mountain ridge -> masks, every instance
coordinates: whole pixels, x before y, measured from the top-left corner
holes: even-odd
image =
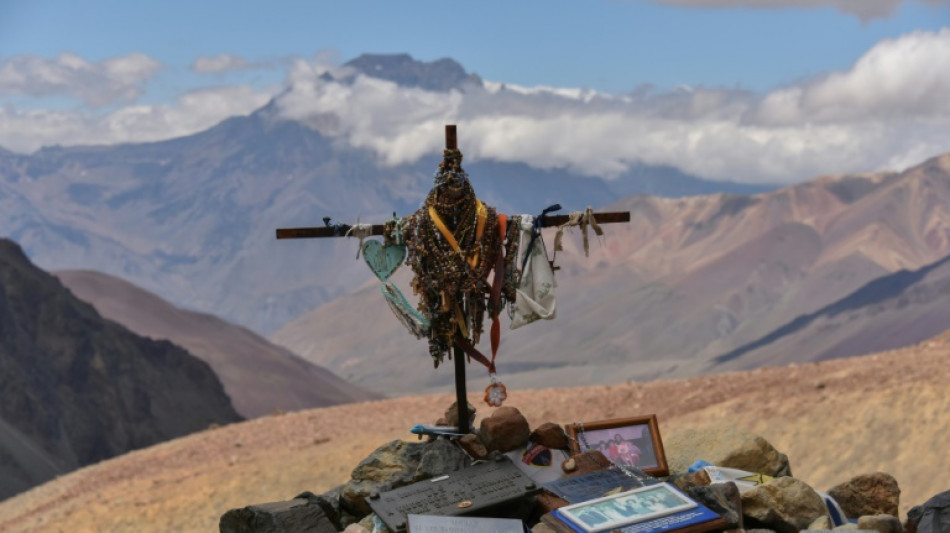
[[[158,297],[123,280],[94,271],[59,271],[54,273],[68,289],[79,298],[93,305],[102,316],[121,324],[141,336],[171,341],[209,364],[218,376],[238,413],[249,419],[271,413],[377,399],[382,396],[352,386],[324,368],[315,366],[283,348],[275,346],[245,328],[234,326],[212,315],[181,310]]]
[[[0,238],[0,383],[0,498],[4,498],[58,475],[97,461],[207,427],[241,420],[210,367],[170,342],[139,337],[114,322],[103,319],[92,306],[74,297],[57,279],[33,265],[15,242]]]
[[[347,268],[343,259],[353,254],[351,242],[276,242],[275,228],[318,225],[325,215],[336,221],[385,220],[394,213],[408,214],[416,209],[430,186],[438,155],[395,167],[384,167],[373,152],[324,135],[303,123],[281,119],[271,104],[247,116],[232,117],[211,128],[189,136],[157,142],[85,147],[46,147],[31,155],[0,153],[0,223],[8,236],[21,243],[33,260],[47,270],[84,269],[100,271],[126,279],[182,307],[216,314],[259,332],[270,332],[302,313],[352,290],[370,278],[367,272]],[[572,210],[616,201],[610,182],[630,193],[638,184],[654,193],[676,171],[660,168],[653,174],[641,166],[613,182],[582,176],[563,169],[540,170],[521,164],[484,160],[466,164],[479,193],[499,209],[531,213],[557,202]],[[678,174],[671,191],[678,195],[727,187]]]

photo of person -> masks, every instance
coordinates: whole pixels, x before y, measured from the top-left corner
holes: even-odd
[[[585,438],[590,449],[596,449],[600,451],[614,464],[625,466],[632,466],[642,469],[656,468],[658,464],[653,448],[652,436],[648,425],[644,424],[585,432]],[[584,450],[589,449],[582,446]]]
[[[667,483],[640,488],[606,497],[561,508],[560,512],[590,533],[649,520],[695,507],[696,503],[680,493]]]

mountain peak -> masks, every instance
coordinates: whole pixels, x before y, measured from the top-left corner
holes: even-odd
[[[482,86],[482,81],[478,75],[467,73],[462,65],[448,57],[429,62],[415,60],[408,54],[364,54],[346,63],[345,66],[353,68],[365,75],[394,82],[401,86],[420,88],[432,91],[445,92],[455,89],[459,89],[468,84]]]

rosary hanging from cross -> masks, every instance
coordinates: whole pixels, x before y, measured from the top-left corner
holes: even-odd
[[[362,245],[364,258],[383,283],[382,290],[392,310],[409,331],[419,338],[428,337],[429,353],[436,367],[457,347],[488,368],[490,379],[483,398],[490,406],[500,406],[507,396],[507,390],[497,376],[495,364],[500,338],[499,313],[508,304],[513,328],[541,319],[553,319],[556,315],[555,284],[553,270],[540,235],[540,226],[531,215],[507,216],[486,205],[477,198],[466,173],[461,167],[462,155],[458,148],[445,149],[431,189],[419,210],[403,219],[394,218],[385,225],[383,247],[368,241]],[[417,309],[412,309],[397,287],[380,274],[395,271],[393,258],[405,257],[415,276],[410,285],[419,299]],[[491,359],[475,348],[484,332],[484,316],[490,316]],[[583,222],[602,236],[602,230],[589,214]],[[580,218],[576,218],[564,226],[581,224]]]
[[[569,227],[581,227],[584,249],[588,254],[588,227],[601,237],[603,233],[591,208],[566,215],[547,215],[562,208],[558,205],[548,207],[539,216],[501,214],[478,199],[462,165],[462,155],[456,144],[455,125],[446,128],[446,146],[431,189],[421,207],[409,216],[391,219],[381,226],[330,224],[328,217],[323,228],[293,228],[277,230],[277,238],[296,238],[354,236],[360,239],[360,254],[382,283],[381,289],[387,303],[401,323],[416,337],[428,339],[429,353],[436,367],[448,356],[461,357],[461,353],[487,367],[491,381],[485,390],[484,401],[492,406],[500,406],[507,396],[507,390],[497,376],[495,362],[500,342],[499,313],[507,306],[512,329],[543,319],[553,319],[556,315],[554,265],[548,258],[540,228],[555,225],[559,227],[554,242],[555,255],[561,248],[562,232]],[[411,283],[413,293],[418,296],[418,305],[413,307],[390,278],[397,268],[405,261],[415,273]],[[490,333],[491,357],[484,356],[476,347],[483,333],[486,313],[491,320]],[[629,222],[629,212],[595,213],[601,222]],[[464,398],[464,367],[456,361],[456,388],[460,398]],[[365,240],[369,235],[383,235],[383,241]]]

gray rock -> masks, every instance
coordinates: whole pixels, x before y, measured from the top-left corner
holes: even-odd
[[[709,508],[721,516],[726,522],[729,529],[739,529],[743,528],[742,511],[742,505],[739,491],[735,483],[729,482],[705,486],[696,486],[688,488],[688,493],[693,499]]]
[[[426,444],[416,474],[416,478],[425,479],[442,475],[462,469],[471,465],[471,459],[454,443],[446,439],[438,439]]]
[[[225,513],[219,521],[219,532],[224,533],[282,533],[290,531],[311,531],[317,533],[336,533],[337,529],[326,516],[321,507],[303,498],[299,498],[287,501],[268,503],[250,506],[239,509],[233,509]]]
[[[665,440],[664,445],[671,473],[685,473],[696,460],[704,460],[716,466],[735,468],[776,477],[791,476],[791,471],[787,456],[779,452],[762,437],[736,428],[718,427],[681,430]]]
[[[491,416],[481,421],[479,434],[486,447],[490,451],[507,452],[526,445],[530,432],[529,424],[519,410],[513,407],[498,407]]]
[[[876,472],[857,476],[844,483],[838,485],[829,490],[828,494],[835,499],[849,518],[856,518],[866,515],[888,514],[894,516],[898,516],[900,491],[896,478],[884,472]]]
[[[747,526],[773,529],[778,533],[796,533],[806,528],[819,517],[827,514],[827,509],[821,497],[809,486],[803,482],[791,477],[781,477],[750,489],[742,493],[741,497],[744,522]]]
[[[340,498],[342,509],[360,520],[372,511],[364,499],[374,492],[383,492],[407,485],[419,480],[418,471],[426,443],[409,442],[394,440],[376,449],[353,470],[350,481],[343,486]]]
[[[334,526],[337,531],[341,530],[346,526],[341,521],[340,494],[342,490],[342,485],[341,485],[321,495],[316,495],[308,491],[295,496],[294,499],[305,499],[312,505],[316,505],[320,507],[324,513]]]
[[[862,529],[875,531],[879,533],[903,533],[903,528],[899,520],[896,516],[885,514],[879,514],[877,515],[868,515],[859,517],[857,524],[858,529]]]
[[[915,532],[920,533],[943,533],[950,530],[950,491],[945,491],[930,498],[928,501],[921,505],[913,507],[908,513],[907,520],[907,531],[911,533]]]
[[[358,526],[373,533],[390,533],[390,531],[382,521],[383,520],[373,520],[378,516],[374,513],[370,513],[359,522]]]

